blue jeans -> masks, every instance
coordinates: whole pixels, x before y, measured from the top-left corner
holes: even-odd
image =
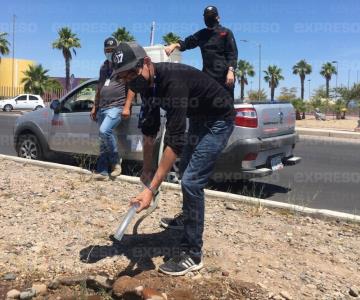
[[[105,174],[109,172],[109,167],[118,163],[119,163],[120,159],[118,151],[117,139],[113,131],[119,124],[121,120],[122,107],[115,107],[111,108],[102,108],[98,111],[97,116],[97,122],[99,126],[100,152],[99,157],[97,161],[97,172]]]
[[[204,215],[205,208],[204,197],[204,189],[213,171],[217,159],[227,144],[229,138],[233,130],[233,121],[213,120],[202,120],[190,119],[187,141],[180,160],[180,174],[182,174],[181,185],[183,196],[184,234],[181,245],[195,254],[200,254],[203,245]]]

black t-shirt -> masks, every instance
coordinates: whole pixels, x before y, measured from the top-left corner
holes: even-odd
[[[212,77],[223,82],[227,74],[229,67],[237,68],[237,64],[238,52],[236,43],[232,31],[220,25],[218,25],[212,30],[205,28],[188,37],[183,41],[179,41],[180,47],[180,51],[184,51],[188,49],[192,49],[196,47],[200,47],[203,60],[203,71],[210,75]]]
[[[184,144],[184,138],[186,127],[186,117],[192,118],[233,121],[235,116],[233,100],[229,94],[217,81],[206,74],[195,68],[187,65],[175,63],[154,63],[155,73],[155,87],[149,89],[146,94],[142,95],[143,104],[142,115],[140,121],[140,126],[144,135],[151,136],[155,136],[159,130],[160,124],[160,107],[166,111],[166,132],[164,141],[165,145],[169,146],[179,155]]]

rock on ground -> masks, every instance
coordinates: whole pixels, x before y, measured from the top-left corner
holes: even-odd
[[[160,217],[176,215],[181,209],[181,196],[177,191],[163,191],[159,197],[159,207],[139,226],[137,235],[132,235],[133,221],[121,242],[116,242],[111,236],[115,231],[128,207],[129,200],[144,188],[140,185],[121,182],[95,182],[89,177],[62,170],[52,170],[0,159],[0,280],[6,278],[5,274],[10,273],[14,275],[10,281],[4,281],[9,290],[23,285],[27,282],[39,282],[49,284],[49,290],[54,279],[59,277],[64,285],[67,277],[72,277],[72,284],[86,282],[87,278],[81,278],[81,274],[106,276],[116,279],[121,275],[133,275],[135,271],[154,270],[163,263],[164,257],[176,253],[180,236],[178,232],[159,228]],[[294,299],[324,299],[339,292],[349,297],[349,287],[360,283],[360,225],[306,217],[296,213],[236,203],[237,210],[226,209],[227,201],[208,197],[205,202],[204,260],[205,268],[200,274],[204,277],[188,282],[204,287],[211,279],[222,280],[241,280],[249,285],[261,282],[268,292],[277,295],[286,290]],[[161,287],[169,283],[170,279],[165,278],[157,284]],[[222,276],[223,269],[229,273],[228,277]],[[193,290],[189,288],[190,295],[195,295]],[[177,279],[173,281],[175,285],[182,279]]]

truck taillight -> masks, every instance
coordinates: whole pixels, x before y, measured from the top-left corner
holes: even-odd
[[[238,126],[253,128],[257,128],[258,126],[258,120],[256,110],[253,108],[237,108],[236,111],[235,125]]]
[[[248,153],[248,155],[247,153],[243,159],[245,161],[251,161],[256,160],[257,156],[257,153]]]

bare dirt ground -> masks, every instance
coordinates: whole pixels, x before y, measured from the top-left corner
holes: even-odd
[[[306,116],[306,119],[302,120],[297,120],[296,123],[296,127],[302,127],[318,129],[332,129],[339,130],[354,131],[354,128],[356,128],[358,124],[358,119],[354,118],[352,118],[341,120],[337,120],[327,116],[327,120],[323,121],[321,121],[315,120],[315,116]]]
[[[342,222],[314,219],[291,212],[270,210],[259,206],[250,206],[238,203],[229,203],[213,198],[206,199],[206,225],[204,237],[205,266],[202,271],[179,278],[159,275],[156,270],[165,257],[177,251],[180,233],[161,229],[158,224],[161,217],[173,215],[180,211],[181,203],[180,193],[169,191],[161,192],[159,208],[141,224],[137,235],[126,234],[121,242],[115,242],[111,237],[128,207],[128,200],[141,189],[140,185],[118,182],[94,182],[91,178],[61,170],[50,170],[0,159],[0,297],[4,297],[11,288],[23,289],[35,282],[41,282],[49,286],[58,278],[80,274],[99,274],[113,281],[126,275],[139,279],[142,284],[159,289],[167,294],[170,299],[354,299],[350,294],[359,293],[360,277],[360,225]],[[48,291],[46,295],[36,299],[87,299],[82,297],[64,298],[65,295],[81,292],[81,287],[61,287]],[[101,297],[88,299],[112,299],[109,293],[102,292]],[[9,274],[17,278],[9,281],[4,280]]]

